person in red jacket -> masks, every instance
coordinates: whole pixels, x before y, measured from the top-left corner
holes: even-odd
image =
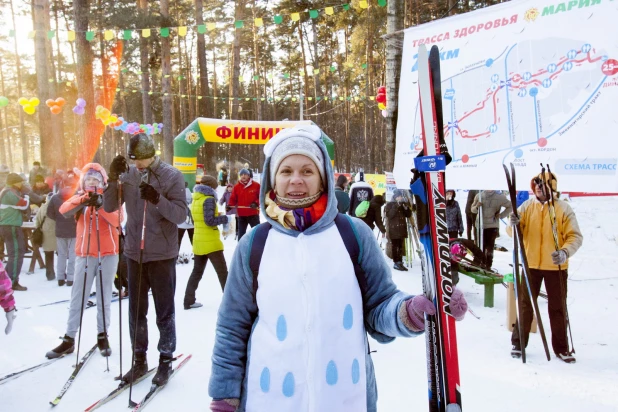
[[[80,325],[80,315],[85,308],[88,299],[84,297],[89,295],[93,282],[96,286],[97,314],[97,345],[102,356],[111,356],[111,351],[106,333],[109,329],[111,317],[110,309],[112,294],[112,287],[118,264],[119,242],[119,215],[115,212],[106,212],[103,208],[103,191],[107,183],[107,175],[105,169],[96,163],[90,163],[83,167],[78,193],[63,203],[59,210],[65,217],[74,216],[77,222],[75,249],[76,256],[74,282],[72,287],[66,333],[60,345],[47,353],[45,357],[52,359],[74,351],[74,341]]]
[[[246,232],[248,224],[254,227],[260,223],[259,214],[259,206],[260,184],[252,180],[250,176],[250,172],[246,169],[240,169],[240,180],[234,187],[228,203],[226,206],[226,211],[236,207],[238,219],[238,225],[237,229],[239,241]]]

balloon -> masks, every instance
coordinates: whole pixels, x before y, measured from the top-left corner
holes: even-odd
[[[76,102],[77,106],[81,107],[85,107],[86,105],[86,101],[82,98],[78,98]]]
[[[46,103],[47,106],[51,108],[52,107],[55,105],[55,101],[52,99],[47,99],[45,103]]]
[[[39,105],[40,104],[40,100],[38,98],[34,97],[30,99],[29,102],[30,105],[35,107]]]
[[[386,87],[384,86],[379,86],[377,90],[377,94],[386,94]]]
[[[118,120],[117,117],[116,118],[113,114],[112,116],[108,117],[108,120],[111,122],[109,123],[114,123]]]
[[[381,113],[383,117],[387,117],[388,111],[387,113],[387,109],[386,111],[385,109],[381,111]]]
[[[50,108],[52,114],[57,114],[61,113],[62,109],[60,106],[55,105]]]
[[[386,95],[384,94],[378,94],[376,97],[376,101],[379,103],[385,103],[386,101]]]
[[[4,107],[8,105],[9,101],[5,96],[0,96],[0,107]]]
[[[60,97],[58,97],[55,101],[56,105],[63,107],[66,102],[64,98]]]
[[[23,97],[22,97],[18,99],[18,103],[23,106],[27,105],[28,103],[28,99],[27,99]]]
[[[380,103],[379,102],[378,107],[380,110],[384,110],[386,109],[386,105],[382,103]]]
[[[73,109],[73,113],[77,114],[78,115],[83,115],[85,113],[85,109],[84,108],[79,106],[75,106]]]
[[[35,108],[35,107],[29,104],[27,104],[23,106],[23,108],[24,112],[30,115],[34,114],[36,109]]]

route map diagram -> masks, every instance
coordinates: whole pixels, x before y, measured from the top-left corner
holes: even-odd
[[[419,39],[437,37],[434,33],[451,33],[450,39],[437,43],[441,53],[442,101],[445,140],[453,160],[447,168],[448,187],[458,189],[503,189],[505,185],[501,164],[513,163],[526,178],[518,179],[518,189],[527,189],[529,175],[540,172],[540,163],[548,163],[560,177],[562,189],[574,191],[618,192],[618,149],[615,114],[618,103],[618,41],[618,30],[614,23],[618,13],[618,3],[610,0],[601,0],[591,9],[578,9],[567,3],[535,2],[522,0],[483,9],[406,31],[399,106],[407,108],[408,116],[399,115],[396,160],[394,173],[398,188],[405,187],[409,180],[413,159],[422,148],[416,60]],[[502,22],[501,27],[484,30],[454,39],[452,35],[462,27],[479,28],[487,21]],[[590,175],[598,175],[598,187],[589,188]],[[555,13],[563,8],[566,13]]]

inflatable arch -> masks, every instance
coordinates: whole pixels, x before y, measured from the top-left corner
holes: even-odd
[[[197,150],[207,142],[235,144],[264,144],[282,129],[305,124],[316,124],[311,121],[249,121],[197,118],[174,139],[174,147],[173,166],[182,172],[185,180],[191,189],[195,185],[197,166]],[[326,146],[331,160],[334,164],[334,142],[322,131],[322,139]]]

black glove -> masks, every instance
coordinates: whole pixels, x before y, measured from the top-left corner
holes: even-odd
[[[96,209],[98,210],[103,204],[103,202],[102,195],[95,193],[89,193],[89,197],[83,203],[87,206],[92,206]]]
[[[154,204],[158,204],[160,198],[160,194],[152,185],[142,182],[139,187],[140,188],[140,192],[141,198],[150,202]]]
[[[226,212],[228,212],[232,210],[232,207],[228,206],[225,207]]]
[[[124,156],[118,154],[113,160],[109,168],[110,172],[108,178],[109,181],[117,181],[120,175],[128,171],[129,167],[127,162]]]
[[[259,209],[259,206],[257,202],[254,202],[249,205],[250,208]]]

